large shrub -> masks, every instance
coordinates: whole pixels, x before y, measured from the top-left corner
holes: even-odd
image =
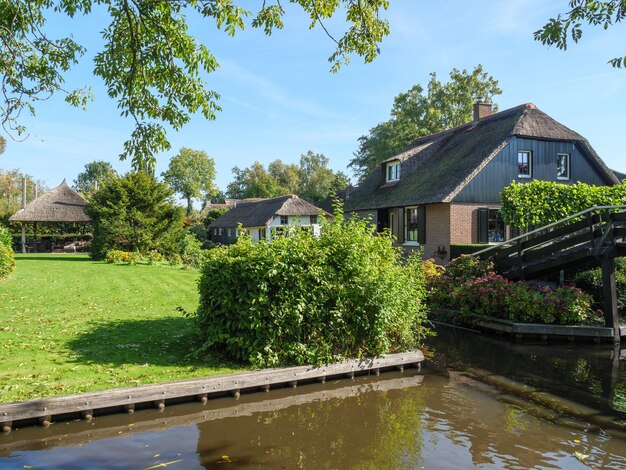
[[[110,180],[92,196],[86,210],[93,220],[93,231],[92,254],[96,259],[103,259],[110,250],[145,253],[156,251],[166,256],[177,253],[180,241],[184,234],[183,221],[183,209],[175,205],[172,197],[173,191],[166,185],[159,182],[151,175],[145,172],[140,171],[129,173],[120,178]]]
[[[583,183],[565,184],[536,180],[529,183],[518,183],[514,182],[501,190],[501,214],[505,223],[514,227],[544,226],[594,206],[611,205],[626,205],[626,184],[607,186],[596,186]]]
[[[323,363],[347,357],[374,356],[418,347],[428,331],[421,325],[425,319],[424,294],[424,278],[420,262],[414,257],[403,263],[390,235],[373,236],[373,229],[365,220],[336,218],[324,223],[319,238],[304,230],[293,230],[290,236],[256,244],[248,237],[240,237],[236,244],[208,251],[199,286],[200,306],[195,316],[203,338],[203,348],[220,351],[237,360],[248,361],[257,366],[273,366],[291,364]]]
[[[15,265],[14,253],[11,247],[11,237],[7,228],[3,226],[0,226],[0,280],[5,278],[13,272],[15,271],[16,263]]]

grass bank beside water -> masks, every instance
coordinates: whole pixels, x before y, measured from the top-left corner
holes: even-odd
[[[175,309],[180,306],[187,311],[195,311],[198,303],[197,282],[199,272],[169,266],[113,265],[94,261],[85,255],[53,254],[16,255],[18,269],[11,277],[0,283],[0,403],[88,391],[193,378],[236,371],[238,366],[215,359],[193,359],[188,356],[194,349],[192,320],[185,318]]]

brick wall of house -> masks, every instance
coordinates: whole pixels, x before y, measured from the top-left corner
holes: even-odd
[[[478,208],[484,208],[499,209],[500,206],[491,204],[480,204],[456,203],[451,205],[450,212],[451,227],[450,228],[451,233],[450,240],[450,244],[478,244]]]
[[[451,205],[447,203],[426,205],[425,221],[426,229],[426,234],[423,255],[424,259],[433,258],[439,262],[446,262],[449,260],[450,230],[450,214]],[[447,254],[443,258],[437,253],[440,246],[444,247]]]

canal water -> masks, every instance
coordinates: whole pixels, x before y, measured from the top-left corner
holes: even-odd
[[[480,468],[595,468],[626,469],[626,352],[610,345],[553,345],[509,342],[467,331],[440,327],[424,349],[428,360],[421,370],[411,369],[374,376],[273,390],[268,393],[243,394],[240,399],[218,398],[205,405],[194,403],[169,406],[162,412],[151,410],[138,411],[133,415],[99,416],[90,422],[55,423],[48,428],[22,428],[0,437],[0,468],[126,469],[267,468],[389,469],[394,468],[441,469]]]

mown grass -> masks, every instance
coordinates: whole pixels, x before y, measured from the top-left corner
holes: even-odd
[[[198,272],[167,266],[138,266],[114,265],[92,261],[86,255],[17,255],[17,270],[10,278],[0,283],[0,403],[94,390],[169,381],[235,371],[238,367],[215,358],[190,358],[196,346],[192,321],[179,314],[177,307],[193,312],[197,307],[198,299],[197,286]]]

